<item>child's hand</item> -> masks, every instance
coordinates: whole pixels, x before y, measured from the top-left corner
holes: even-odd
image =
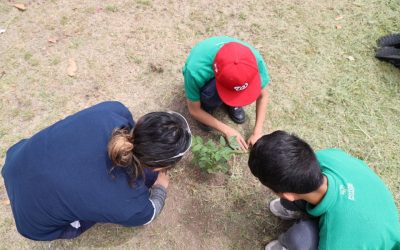
[[[164,187],[165,188],[167,188],[169,183],[169,176],[166,170],[162,171],[159,171],[157,180],[155,181],[154,185],[160,185]]]
[[[253,146],[262,135],[263,134],[255,134],[253,133],[249,138],[247,141],[247,142],[250,147]]]
[[[230,137],[235,137],[242,151],[247,151],[248,147],[247,143],[246,142],[242,136],[239,132],[232,128],[228,127],[228,128],[225,132],[225,136],[228,141]]]

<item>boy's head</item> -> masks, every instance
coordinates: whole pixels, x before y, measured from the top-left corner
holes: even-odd
[[[321,186],[323,179],[319,164],[311,147],[306,142],[294,135],[289,134],[284,131],[276,131],[260,138],[251,150],[248,164],[252,173],[260,180],[260,182],[278,194],[286,193],[305,194],[316,190]]]
[[[216,88],[219,96],[224,103],[233,107],[242,107],[254,102],[260,95],[262,87],[261,86],[261,79],[256,58],[250,48],[237,42],[230,42],[223,45],[216,54],[213,64],[213,68],[216,81]]]

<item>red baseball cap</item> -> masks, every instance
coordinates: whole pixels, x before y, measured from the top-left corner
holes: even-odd
[[[215,75],[217,92],[224,103],[230,106],[237,107],[241,107],[249,104],[255,101],[259,96],[261,92],[261,80],[256,59],[253,53],[248,47],[236,42],[231,42],[222,46],[219,51],[218,51],[214,60],[213,68]]]

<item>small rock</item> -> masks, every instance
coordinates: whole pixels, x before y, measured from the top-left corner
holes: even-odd
[[[67,70],[67,72],[68,76],[73,77],[76,75],[77,67],[77,65],[74,59],[70,58],[72,59],[69,59],[69,64]]]
[[[165,72],[164,71],[164,70],[161,65],[150,63],[149,65],[152,72],[161,73]]]
[[[19,10],[22,11],[24,11],[28,8],[24,5],[26,4],[21,4],[17,3],[17,4],[12,5]]]
[[[53,44],[58,42],[58,38],[54,37],[50,37],[49,39],[48,37],[48,42],[50,43],[54,43]]]

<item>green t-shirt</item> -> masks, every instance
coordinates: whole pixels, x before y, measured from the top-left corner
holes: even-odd
[[[217,37],[212,37],[198,43],[191,51],[182,70],[183,73],[186,97],[191,101],[200,101],[200,89],[215,76],[212,66],[215,57],[220,48],[225,44],[231,42],[237,42],[249,47],[255,56],[257,62],[263,88],[269,83],[269,77],[266,65],[260,53],[251,45],[238,39],[226,36],[221,36]]]
[[[315,206],[308,204],[307,210],[309,214],[319,217],[319,249],[336,249],[340,250],[371,249],[400,249],[400,228],[398,212],[391,193],[380,178],[362,161],[353,157],[338,149],[326,149],[316,152],[317,158],[321,166],[322,172],[327,178],[328,182],[328,190],[321,202]]]

